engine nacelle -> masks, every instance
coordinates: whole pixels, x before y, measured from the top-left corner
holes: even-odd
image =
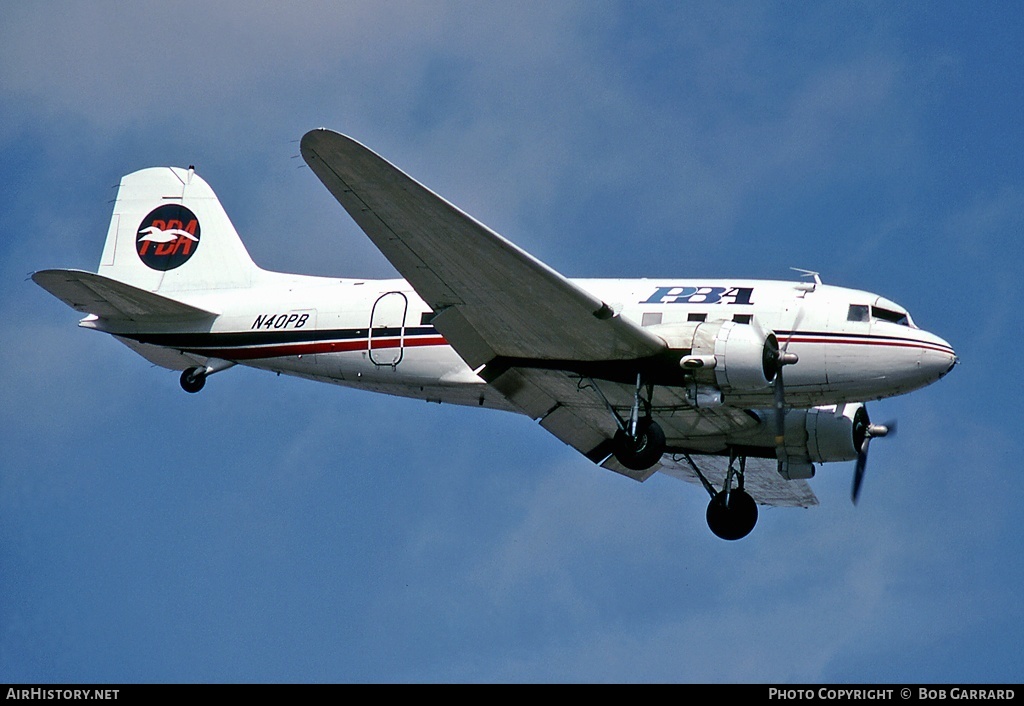
[[[731,321],[715,321],[649,327],[651,331],[661,336],[671,348],[690,349],[690,354],[683,357],[680,362],[681,368],[692,373],[697,384],[714,385],[724,394],[763,392],[769,389],[776,373],[779,352],[778,341],[774,333],[764,333],[752,326]]]
[[[690,350],[679,362],[680,367],[691,375],[696,386],[714,386],[724,394],[763,393],[771,389],[771,385],[785,357],[780,355],[777,336],[770,331],[766,333],[757,327],[732,321],[715,321],[651,326],[647,330],[663,338],[671,348]]]
[[[867,423],[867,411],[861,403],[843,405],[817,407],[805,410],[789,410],[785,417],[785,458],[780,470],[787,479],[812,477],[814,473],[813,464],[855,460]],[[767,430],[774,423],[770,412],[766,411],[763,415]]]
[[[862,436],[861,428],[867,418],[866,410],[861,403],[812,408],[806,411],[805,427],[807,435],[806,450],[807,457],[814,462],[819,463],[854,460],[858,455],[858,449]]]
[[[724,393],[739,392],[754,392],[767,389],[775,378],[774,357],[779,350],[778,342],[774,333],[763,334],[750,325],[729,321],[712,325],[719,327],[714,338],[715,371],[717,383]],[[701,332],[698,328],[695,345]]]

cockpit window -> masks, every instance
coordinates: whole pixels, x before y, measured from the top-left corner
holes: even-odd
[[[871,315],[875,318],[904,326],[910,326],[909,318],[907,313],[895,311],[873,306],[871,309]]]
[[[869,307],[866,305],[851,304],[849,308],[848,317],[847,321],[860,322],[865,322],[869,321]]]

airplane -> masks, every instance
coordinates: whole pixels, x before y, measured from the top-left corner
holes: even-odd
[[[183,390],[198,393],[210,377],[237,364],[380,393],[523,413],[597,465],[640,482],[659,472],[702,486],[710,496],[705,519],[714,535],[730,541],[746,537],[757,523],[758,505],[808,507],[819,503],[807,481],[823,463],[856,461],[851,497],[857,503],[871,440],[893,432],[893,424],[873,424],[864,403],[921,389],[946,375],[959,361],[950,343],[918,327],[905,308],[877,294],[825,284],[816,272],[789,282],[745,279],[569,279],[448,202],[354,139],[321,127],[303,135],[300,151],[307,165],[404,279],[377,280],[299,275],[263,270],[253,262],[215,193],[193,168],[161,167],[143,169],[122,177],[98,270],[46,269],[31,275],[37,284],[85,316],[79,326],[108,333],[154,364],[179,372]]]

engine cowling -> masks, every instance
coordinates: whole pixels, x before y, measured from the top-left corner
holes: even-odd
[[[753,326],[732,321],[718,321],[657,327],[655,331],[673,348],[690,349],[690,353],[681,360],[682,367],[693,373],[698,383],[713,384],[724,394],[763,392],[769,389],[777,373],[779,350],[777,337],[771,332],[765,333]]]
[[[823,463],[856,460],[867,421],[867,411],[861,403],[843,405],[817,407],[804,410],[788,410],[785,419],[785,462],[779,467],[783,475],[789,479],[814,477],[814,463]],[[770,430],[773,424],[770,412],[764,412],[765,429]]]
[[[763,334],[750,325],[728,321],[721,324],[714,338],[714,353],[716,360],[715,374],[719,386],[724,393],[737,392],[753,392],[767,389],[775,378],[776,372],[774,361],[778,354],[779,348],[777,339],[774,333]]]
[[[862,429],[868,416],[862,403],[836,406],[818,407],[806,410],[804,426],[807,434],[806,449],[807,458],[816,463],[855,460],[858,455],[858,448],[862,439]]]

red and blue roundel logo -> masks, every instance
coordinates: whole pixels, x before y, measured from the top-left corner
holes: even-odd
[[[138,229],[136,243],[136,250],[143,263],[154,270],[167,271],[179,267],[189,260],[198,248],[200,239],[200,229],[199,222],[194,213],[183,205],[173,204],[165,204],[151,211],[143,220]]]

